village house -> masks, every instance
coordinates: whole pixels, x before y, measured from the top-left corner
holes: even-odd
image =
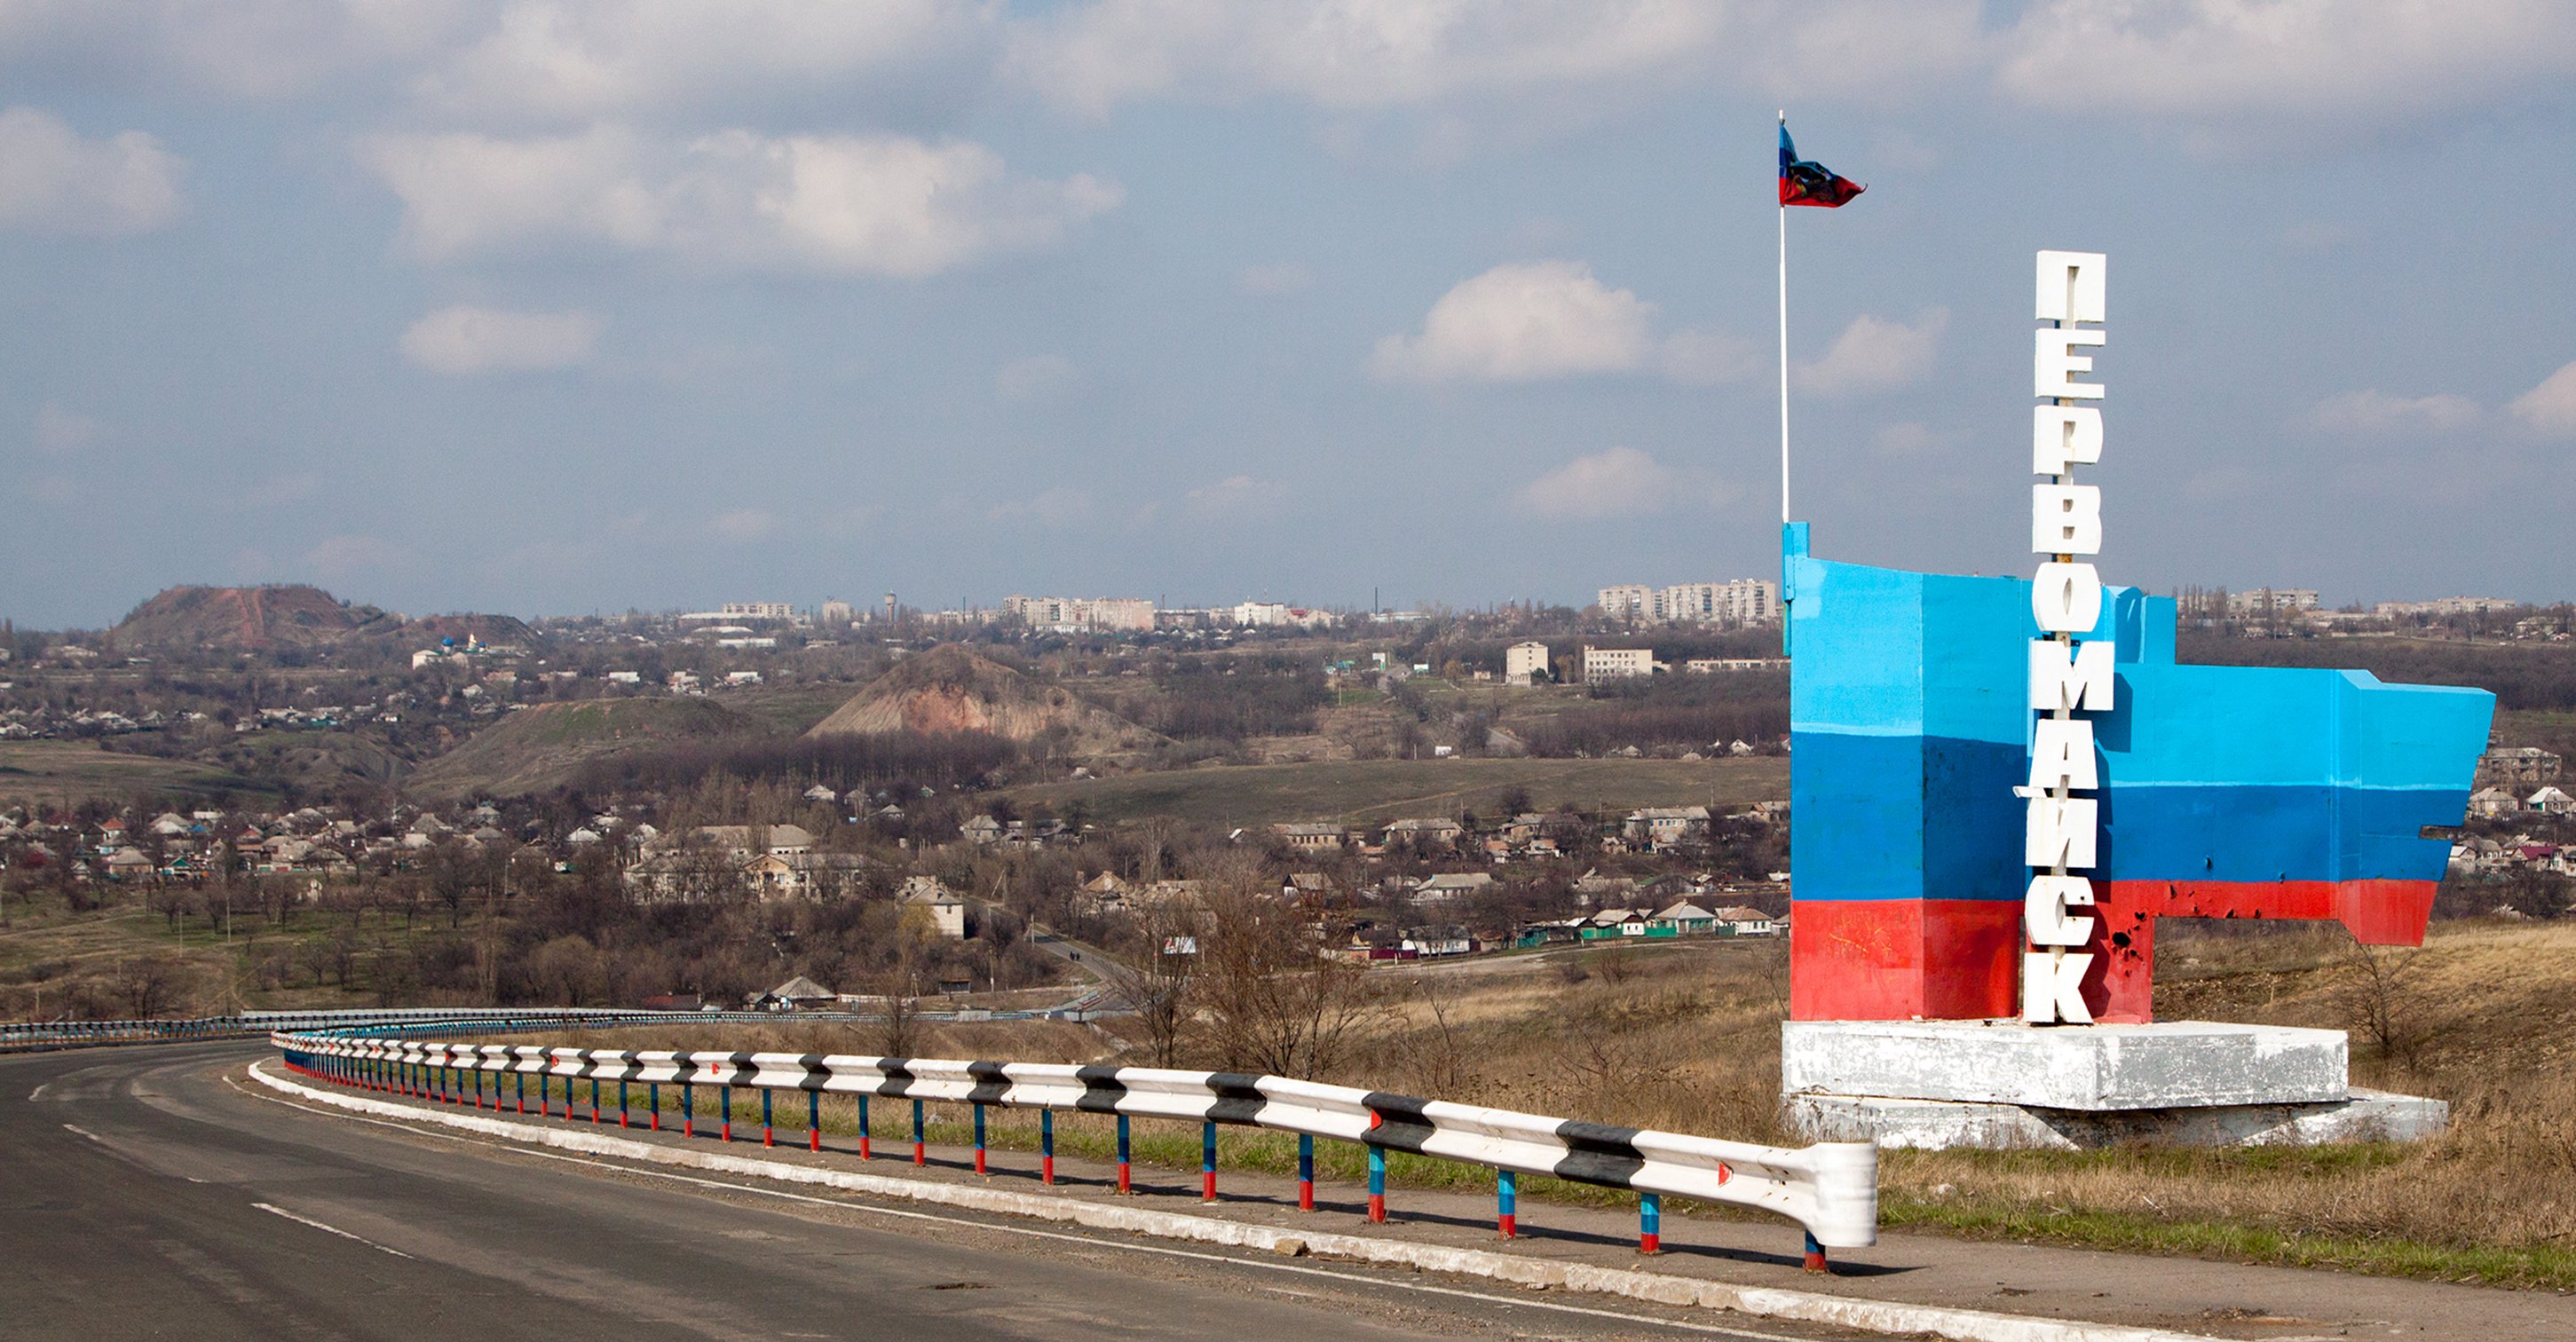
[[[1624,836],[1633,844],[1641,844],[1653,851],[1660,851],[1673,846],[1705,842],[1709,838],[1710,816],[1705,806],[1643,808],[1628,815],[1624,825]]]
[[[1273,832],[1291,849],[1298,852],[1341,851],[1347,843],[1349,833],[1341,826],[1313,822],[1299,823],[1281,823],[1273,826]]]
[[[1448,851],[1454,849],[1465,830],[1458,821],[1446,818],[1407,819],[1390,822],[1384,829],[1384,841],[1391,846],[1400,842],[1410,846],[1414,852]]]
[[[2468,802],[2468,813],[2474,816],[2491,819],[2503,817],[2524,810],[2524,803],[2518,795],[2501,787],[2490,786],[2473,793]]]
[[[1422,906],[1435,906],[1488,891],[1496,885],[1496,879],[1490,872],[1446,873],[1432,876],[1412,891],[1413,902]]]
[[[936,933],[950,939],[962,939],[966,936],[965,903],[934,877],[914,876],[905,880],[898,897],[908,906],[925,910]]]

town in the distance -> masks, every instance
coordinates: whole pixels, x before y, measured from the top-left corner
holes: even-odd
[[[1314,944],[1355,962],[1409,961],[1614,938],[1780,935],[1788,925],[1788,678],[1774,581],[1605,585],[1590,606],[1330,610],[1262,600],[1184,608],[1142,598],[1011,597],[991,608],[921,610],[899,600],[725,603],[703,611],[530,619],[468,614],[409,618],[306,587],[170,588],[106,631],[9,630],[0,644],[0,890],[6,907],[148,905],[164,933],[192,927],[257,946],[238,974],[183,942],[43,966],[0,984],[0,1012],[115,1015],[404,996],[741,1006],[879,994],[888,976],[999,1005],[1063,979],[1051,936],[1116,946],[1159,935],[1172,907],[1203,908],[1212,871],[1291,905]],[[2493,684],[2502,700],[2440,911],[2545,918],[2568,907],[2576,802],[2560,784],[2576,678],[2557,648],[2576,636],[2576,610],[2470,597],[2325,609],[2311,590],[2179,591],[2185,658],[2216,663],[2369,666],[2387,679]],[[514,933],[470,948],[418,932],[526,910],[531,890],[588,900],[574,936]],[[657,913],[747,905],[851,927],[749,947],[732,921]],[[860,935],[873,923],[920,926],[926,938]]]

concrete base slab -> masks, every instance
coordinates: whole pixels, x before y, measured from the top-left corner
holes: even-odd
[[[2177,1110],[2189,1108],[2336,1104],[2347,1099],[2347,1041],[2342,1031],[2206,1022],[2034,1027],[2015,1021],[1794,1021],[1783,1023],[1783,1092],[1792,1097],[1869,1097],[2088,1112]]]
[[[2189,1146],[2305,1145],[2376,1140],[2411,1141],[2436,1135],[2448,1125],[2449,1109],[2444,1101],[2354,1088],[2344,1100],[2323,1103],[2202,1106],[2145,1110],[2077,1110],[2008,1104],[1804,1094],[1784,1096],[1783,1119],[1808,1140],[1871,1141],[1883,1148],[1952,1149],[2087,1149],[2140,1141]]]

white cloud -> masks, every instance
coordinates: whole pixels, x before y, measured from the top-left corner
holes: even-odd
[[[605,124],[576,135],[506,139],[466,133],[381,137],[363,146],[362,158],[405,203],[404,236],[415,254],[434,261],[480,252],[569,243],[666,254],[709,266],[916,278],[942,273],[994,254],[1051,246],[1071,227],[1120,204],[1120,188],[1082,174],[1054,182],[1011,176],[996,153],[972,142],[928,143],[899,135],[767,137],[736,129],[673,145]]]
[[[777,528],[777,519],[769,512],[756,508],[743,508],[728,511],[710,518],[707,523],[708,529],[721,539],[737,543],[746,543],[758,540],[772,533]]]
[[[1609,290],[1596,279],[1588,265],[1573,260],[1502,264],[1455,286],[1432,306],[1418,336],[1386,336],[1376,347],[1373,366],[1377,376],[1393,380],[1436,381],[1457,380],[1522,381],[1581,374],[1632,371],[1642,364],[1654,348],[1650,327],[1656,307],[1626,289]]]
[[[447,375],[552,370],[581,363],[590,359],[603,324],[599,318],[583,312],[546,313],[516,312],[455,305],[426,315],[404,332],[398,344],[406,359],[420,368]]]
[[[2508,408],[2515,417],[2530,429],[2553,436],[2576,436],[2576,361],[2560,368],[2537,386],[2511,402]]]
[[[2474,4],[2433,4],[2408,0],[2057,0],[2032,7],[2005,38],[1996,82],[2007,94],[2035,106],[2081,113],[2109,112],[2193,122],[2231,121],[2253,125],[2283,115],[2350,128],[2401,125],[2442,109],[2502,102],[2527,91],[2549,93],[2576,72],[2576,10],[2556,0],[2482,0]]]
[[[722,4],[669,3],[665,0],[517,0],[502,7],[487,28],[414,81],[416,95],[431,106],[475,116],[531,116],[575,119],[798,93],[847,94],[937,73],[951,83],[969,82],[951,72],[998,40],[998,12],[973,0],[877,0],[855,5],[834,0],[728,0]]]
[[[1939,337],[1947,326],[1948,310],[1934,307],[1919,314],[1912,325],[1867,314],[1854,318],[1819,360],[1796,367],[1795,376],[1799,388],[1821,396],[1860,395],[1890,390],[1912,384],[1930,374],[1936,358]]]
[[[1052,397],[1070,389],[1077,379],[1075,366],[1065,357],[1049,354],[1019,359],[1002,367],[995,375],[996,392],[1006,400],[1027,401]]]
[[[1290,263],[1247,266],[1238,275],[1238,287],[1247,294],[1277,295],[1303,291],[1312,285],[1312,275],[1305,266]]]
[[[59,235],[118,237],[153,231],[173,223],[186,209],[180,183],[184,164],[153,136],[133,129],[102,139],[85,139],[53,115],[27,106],[0,111],[0,228]]]
[[[47,401],[40,406],[34,421],[34,443],[41,451],[53,455],[67,454],[99,443],[106,437],[106,426],[95,418],[77,413],[55,402]]]
[[[1545,519],[1571,521],[1654,514],[1680,504],[1697,502],[1716,507],[1733,496],[1733,488],[1707,472],[1667,467],[1642,450],[1616,447],[1574,460],[1532,481],[1513,498],[1517,510]]]
[[[2403,432],[2453,432],[2473,426],[2484,416],[2479,404],[2462,396],[2446,393],[2408,399],[2373,390],[2361,390],[2330,398],[2316,405],[2309,418],[2313,427],[2330,432],[2376,434]]]
[[[1189,490],[1183,500],[1190,512],[1202,518],[1212,519],[1238,516],[1244,513],[1277,506],[1288,498],[1289,490],[1284,483],[1238,474],[1210,484]]]
[[[1024,523],[1047,527],[1065,527],[1089,520],[1095,511],[1095,499],[1087,492],[1076,488],[1059,486],[1042,492],[1028,499],[1006,501],[993,506],[986,515],[994,522]]]
[[[308,93],[331,81],[376,75],[389,64],[427,58],[464,35],[485,5],[476,0],[117,0],[13,0],[0,7],[0,56],[77,71],[85,87],[122,86],[161,95],[176,87],[247,99],[272,100]]]

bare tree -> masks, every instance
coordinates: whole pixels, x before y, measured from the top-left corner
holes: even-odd
[[[1203,910],[1166,899],[1147,909],[1139,921],[1140,944],[1133,963],[1108,961],[1097,966],[1117,996],[1132,1012],[1135,1023],[1143,1035],[1148,1062],[1155,1067],[1175,1067],[1180,1061],[1184,1033],[1194,1009],[1191,990],[1199,957],[1199,939],[1205,920]]]
[[[1256,855],[1222,850],[1207,861],[1202,871],[1208,915],[1195,974],[1212,1044],[1224,1065],[1241,1070],[1311,1079],[1329,1075],[1382,1010],[1380,995],[1362,967],[1325,957],[1308,920],[1275,895]]]
[[[921,938],[909,928],[905,928],[895,965],[879,977],[879,1017],[876,1030],[878,1050],[885,1057],[909,1057],[920,1043],[919,1000],[924,991],[927,975]]]
[[[2372,1042],[2383,1059],[2410,1062],[2423,1036],[2420,1018],[2423,995],[2415,980],[2421,961],[2420,949],[2364,945],[2356,939],[2345,949],[2339,998],[2354,1028]]]

